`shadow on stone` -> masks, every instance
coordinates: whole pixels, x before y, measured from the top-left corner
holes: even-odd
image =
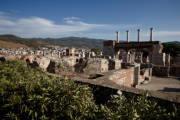
[[[6,61],[5,57],[0,57],[0,62],[5,62]]]
[[[170,88],[166,87],[162,90],[158,90],[160,91],[167,92],[180,92],[180,88]]]

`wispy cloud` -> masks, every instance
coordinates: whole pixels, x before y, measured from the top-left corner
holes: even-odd
[[[155,31],[155,36],[180,36],[180,31],[157,31],[156,33]]]
[[[96,28],[97,29],[103,27],[107,26],[106,25],[100,24],[90,24],[79,20],[81,19],[74,17],[68,18],[64,18],[64,22],[65,20],[66,24],[55,24],[53,21],[46,19],[38,17],[36,17],[22,18],[13,20],[7,17],[5,13],[1,12],[0,13],[0,33],[3,34],[14,34],[22,36],[31,37],[55,36],[57,35],[70,34],[75,32],[79,32],[86,31]]]
[[[172,36],[180,36],[180,31],[163,31],[159,30],[161,31],[155,31],[153,32],[153,36],[158,37]],[[149,36],[150,34],[150,32],[148,31],[142,31],[142,36]]]
[[[101,36],[103,36],[103,31],[104,33],[105,31],[104,36],[111,36],[112,32],[116,32],[114,31],[119,30],[131,29],[139,27],[139,25],[133,24],[117,24],[119,25],[111,24],[95,24],[84,22],[81,18],[75,17],[71,17],[63,18],[64,24],[58,24],[51,20],[39,17],[18,18],[12,18],[10,14],[3,12],[0,11],[0,34],[13,34],[24,37],[54,37],[69,36],[77,34],[78,36],[78,33],[89,33],[85,35],[93,36],[98,37],[98,35]],[[96,33],[99,29],[100,33]]]

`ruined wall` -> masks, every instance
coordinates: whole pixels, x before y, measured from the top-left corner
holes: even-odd
[[[177,66],[171,66],[170,69],[170,74],[169,72],[170,76],[173,76],[180,77],[180,65],[175,65]]]
[[[109,59],[109,63],[108,68],[109,70],[120,69],[121,69],[121,65],[122,61],[117,59]]]
[[[152,68],[143,68],[145,69],[141,69],[140,73],[141,79],[140,77],[140,82],[144,82],[144,80],[149,81],[151,81],[152,73]]]
[[[180,65],[180,54],[177,54],[177,55],[175,59],[174,64],[179,65]]]
[[[60,63],[65,63],[69,65],[69,66],[73,66],[77,63],[76,62],[77,57],[69,56],[68,57],[64,57],[59,60]]]
[[[152,74],[152,75],[159,76],[169,76],[169,67],[160,66],[156,65],[153,65]]]
[[[39,67],[40,67],[44,70],[46,70],[50,63],[50,59],[49,59],[45,57],[40,57],[42,58],[36,58],[35,62],[36,61],[39,65]]]
[[[101,72],[107,72],[108,70],[108,60],[100,58],[89,58],[87,61],[86,67],[82,70],[85,72],[87,72],[91,74]]]
[[[111,40],[109,41],[104,41],[103,44],[103,55],[105,56],[109,56],[114,57],[115,53],[114,47],[117,41],[113,41]]]
[[[152,56],[152,64],[156,65],[160,65],[165,66],[166,54],[164,53],[153,53]]]
[[[129,87],[120,86],[117,88],[113,86],[109,87],[108,87],[105,85],[94,84],[86,82],[78,81],[74,81],[79,84],[83,84],[88,85],[92,89],[95,101],[98,104],[106,104],[110,99],[112,95],[118,95],[118,91],[121,90],[122,94],[126,96],[127,98],[131,98],[133,96],[138,96],[143,93],[148,92],[150,96],[149,95],[149,99],[153,99],[157,100],[157,102],[163,106],[166,106],[168,108],[171,104],[180,105],[180,99],[178,97],[174,96],[161,92],[147,91],[135,88]]]
[[[47,68],[47,72],[52,73],[56,73],[56,69],[55,65],[56,67],[56,62],[51,60]]]
[[[118,70],[118,71],[113,72],[112,75],[109,76],[108,79],[114,82],[119,85],[122,85],[130,87],[133,85],[134,81],[134,67],[130,67],[132,68]]]
[[[140,67],[141,71],[140,69],[140,73],[142,81],[147,80],[147,81],[151,81],[152,73],[152,64],[148,63],[144,63],[146,64],[141,64]]]

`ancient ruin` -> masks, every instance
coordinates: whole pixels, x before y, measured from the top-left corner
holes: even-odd
[[[2,48],[0,50],[1,56],[5,58],[0,61],[6,60],[10,60],[17,59],[25,61],[29,65],[32,67],[40,66],[44,70],[50,73],[61,75],[68,75],[72,78],[78,76],[84,79],[94,79],[101,81],[102,79],[106,79],[116,84],[131,87],[135,87],[139,85],[144,83],[148,83],[151,79],[152,75],[161,76],[170,76],[168,75],[179,76],[180,74],[180,56],[179,54],[171,64],[170,60],[171,58],[169,54],[166,54],[162,52],[163,47],[161,41],[153,41],[153,28],[150,28],[150,36],[149,41],[140,41],[140,29],[137,30],[137,41],[129,41],[129,30],[126,31],[126,41],[119,41],[120,35],[119,31],[115,32],[117,33],[116,40],[103,41],[103,48],[102,52],[98,52],[96,53],[90,50],[86,49],[82,49],[71,47],[70,48],[66,47],[61,48],[57,46],[54,48],[48,48],[44,47],[37,50],[20,48],[15,50]]]

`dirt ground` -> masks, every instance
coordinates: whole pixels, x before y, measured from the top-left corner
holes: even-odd
[[[169,93],[174,94],[178,96],[180,96],[180,78],[172,77],[157,77],[153,76],[151,81],[150,82],[146,84],[142,84],[137,87],[137,88],[142,89],[156,91],[160,91]]]

